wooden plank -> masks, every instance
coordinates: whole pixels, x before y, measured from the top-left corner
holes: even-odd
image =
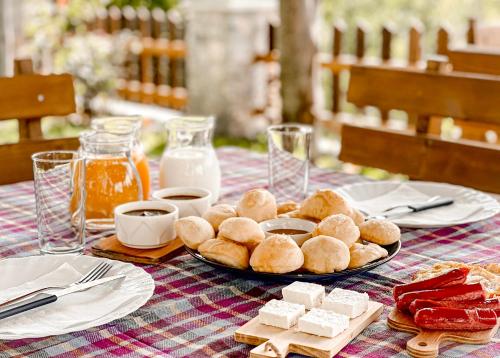
[[[408,174],[412,179],[427,180],[452,183],[476,188],[482,190],[496,193],[500,193],[500,146],[463,140],[459,142],[445,141],[434,135],[416,136],[408,131],[395,131],[387,129],[368,128],[346,124],[342,128],[342,144],[339,159],[347,162],[384,169],[394,173]]]
[[[468,48],[449,50],[448,55],[449,61],[453,67],[454,71],[470,72],[496,75],[500,75],[500,49],[498,50],[489,49],[487,50],[475,47],[466,47]]]
[[[34,153],[42,151],[55,150],[76,150],[79,146],[79,142],[78,138],[61,138],[63,139],[43,140],[31,140],[20,143],[0,145],[0,167],[10,169],[3,171],[0,177],[0,185],[33,179],[33,170],[31,156]]]
[[[366,23],[366,22],[361,21],[357,23],[356,30],[356,50],[355,54],[358,61],[363,59],[365,55],[366,49],[366,39],[368,32],[368,27]]]
[[[382,31],[381,57],[382,61],[389,61],[391,58],[392,40],[395,32],[392,24],[387,24],[383,26]]]
[[[62,75],[51,75],[47,76],[39,75],[25,75],[7,78],[8,77],[0,78],[0,86],[3,90],[0,91],[0,119],[9,119],[14,118],[21,119],[40,117],[51,115],[58,116],[65,115],[75,112],[74,92],[72,78],[68,73]]]
[[[426,115],[446,116],[468,120],[472,119],[483,122],[500,124],[500,102],[497,97],[500,92],[500,78],[495,76],[474,74],[435,73],[405,69],[396,69],[385,67],[355,66],[351,66],[351,77],[348,94],[348,100],[359,107],[366,106],[374,106],[385,110],[398,109],[411,113]]]

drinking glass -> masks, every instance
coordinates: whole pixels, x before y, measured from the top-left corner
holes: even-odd
[[[280,200],[288,200],[301,201],[307,195],[309,175],[310,146],[312,135],[312,126],[296,124],[285,124],[283,125],[276,125],[268,127],[268,154],[269,176],[269,187],[271,192]]]
[[[83,178],[82,169],[78,152],[72,151],[51,151],[32,154],[33,165],[38,234],[39,243],[42,254],[80,254],[84,251],[85,239],[84,229],[85,215],[83,208],[85,192],[74,188],[82,188],[82,185],[78,185]],[[76,203],[75,210],[71,210],[71,203]]]

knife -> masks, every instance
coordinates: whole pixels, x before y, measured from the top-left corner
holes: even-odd
[[[454,199],[450,198],[443,198],[433,201],[420,204],[412,204],[395,208],[386,213],[379,214],[377,215],[369,216],[368,219],[385,219],[394,218],[408,214],[412,213],[419,212],[431,209],[450,205],[454,203]]]
[[[119,275],[111,276],[80,284],[55,292],[51,294],[43,293],[39,294],[32,298],[24,300],[18,303],[8,305],[0,309],[0,319],[6,318],[38,307],[43,306],[56,301],[61,297],[69,294],[86,290],[93,287],[119,279],[124,278],[126,274],[121,274]]]

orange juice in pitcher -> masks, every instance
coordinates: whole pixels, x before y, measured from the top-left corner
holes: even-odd
[[[85,204],[86,222],[87,228],[96,230],[113,228],[114,224],[114,207],[127,202],[142,200],[149,196],[149,168],[146,156],[141,148],[137,146],[136,129],[126,130],[125,124],[129,119],[118,118],[112,127],[105,123],[100,123],[105,119],[99,119],[96,124],[92,124],[93,130],[82,133],[80,137],[82,155],[84,159]],[[78,207],[76,201],[72,206],[72,210]],[[105,118],[112,123],[116,118]],[[75,188],[75,192],[79,192],[79,188]],[[122,124],[118,125],[119,120]]]

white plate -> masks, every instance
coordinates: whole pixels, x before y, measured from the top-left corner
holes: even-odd
[[[421,223],[417,227],[414,223],[410,223],[401,218],[390,219],[398,226],[412,228],[427,228],[446,227],[452,225],[457,225],[471,223],[487,219],[495,215],[500,212],[500,204],[495,198],[479,191],[461,186],[441,183],[418,181],[409,181],[403,183],[429,196],[435,196],[450,197],[454,199],[456,203],[474,203],[481,204],[482,208],[464,220],[447,223],[441,225]],[[338,189],[337,192],[344,197],[356,208],[356,202],[375,198],[396,189],[402,182],[390,181],[379,181],[377,182],[357,183],[344,186]]]
[[[99,294],[92,293],[96,288],[62,297],[61,300],[34,311],[30,311],[0,321],[0,339],[10,340],[14,339],[35,338],[68,333],[87,329],[104,324],[123,317],[135,311],[146,303],[152,295],[155,287],[153,278],[142,269],[131,264],[88,256],[56,255],[52,256],[34,256],[18,258],[8,258],[0,261],[0,291],[31,281],[56,269],[64,263],[68,263],[81,273],[84,274],[97,264],[104,261],[113,265],[107,276],[122,273],[126,274],[126,278],[116,285],[108,284],[112,287],[99,286]],[[70,303],[71,311],[81,310],[80,320],[74,319],[63,322],[56,320],[51,312],[58,305],[58,314],[64,314],[65,304],[61,303],[65,299]],[[93,321],[85,321],[86,312],[94,305],[106,308],[107,302],[112,300],[119,303],[118,309],[111,309],[108,313],[105,308],[103,314]],[[16,334],[8,330],[10,324],[17,324]],[[92,297],[90,304],[86,305],[79,305],[72,302],[84,302]],[[27,323],[26,328],[22,325],[20,331],[19,324],[22,320]]]

